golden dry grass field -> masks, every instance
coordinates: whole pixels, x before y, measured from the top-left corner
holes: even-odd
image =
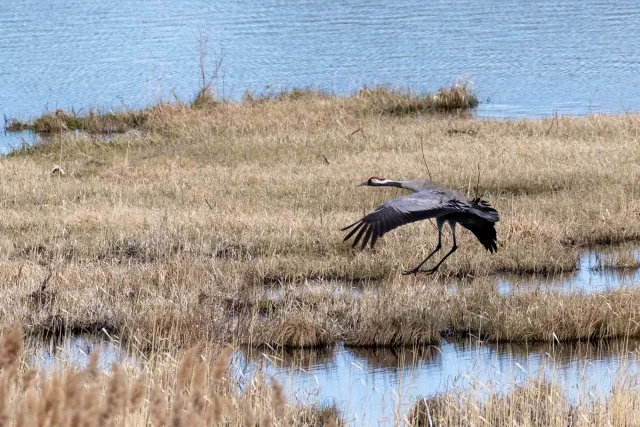
[[[106,329],[142,352],[167,352],[178,358],[184,349],[201,342],[213,354],[225,345],[319,346],[342,341],[350,345],[413,345],[438,342],[442,334],[477,334],[494,341],[569,340],[640,335],[640,290],[627,289],[591,294],[530,293],[501,295],[496,288],[498,273],[553,275],[575,269],[582,250],[599,245],[637,242],[640,238],[640,115],[509,121],[486,121],[450,114],[398,115],[379,107],[368,92],[346,99],[309,92],[239,103],[215,103],[199,109],[161,103],[149,112],[142,129],[110,137],[74,133],[52,134],[46,143],[17,151],[0,160],[0,329],[19,323],[27,334],[69,334]],[[374,174],[389,179],[426,179],[430,173],[435,181],[490,201],[502,216],[497,226],[499,251],[491,256],[468,231],[458,232],[458,250],[434,276],[401,276],[434,248],[437,232],[428,220],[397,229],[380,239],[374,250],[356,251],[343,241],[343,228],[388,199],[404,194],[398,189],[355,187]],[[638,267],[638,261],[629,255],[610,260],[615,266]],[[458,290],[451,293],[446,284],[459,280]],[[58,164],[65,174],[51,172]],[[268,412],[272,420],[284,415]]]
[[[344,339],[362,344],[395,344],[433,341],[446,328],[482,311],[519,311],[548,298],[539,308],[557,314],[557,304],[570,311],[577,300],[594,301],[595,316],[607,316],[600,297],[624,315],[620,325],[599,323],[598,330],[580,319],[566,331],[565,340],[596,334],[626,333],[618,329],[637,317],[628,293],[557,298],[541,296],[501,296],[495,291],[493,275],[503,272],[551,274],[574,269],[581,250],[594,245],[634,241],[640,238],[640,200],[638,196],[640,116],[597,116],[529,121],[486,121],[448,116],[398,116],[362,113],[358,108],[359,97],[343,99],[311,94],[260,103],[226,104],[202,110],[166,105],[156,107],[145,131],[114,136],[108,143],[100,137],[67,134],[52,136],[48,142],[1,159],[0,210],[0,273],[4,285],[0,305],[2,327],[20,320],[27,331],[105,329],[154,349],[166,341],[188,345],[196,340],[315,345]],[[466,231],[460,232],[460,250],[444,264],[439,276],[404,277],[399,274],[422,259],[436,244],[436,228],[427,221],[406,226],[384,236],[374,250],[353,251],[339,230],[386,200],[402,194],[402,190],[355,186],[372,175],[398,179],[426,178],[422,151],[433,179],[471,195],[480,194],[500,211],[498,254],[491,255]],[[455,276],[471,283],[453,296],[446,291],[442,277]],[[519,339],[516,324],[514,330],[494,331],[496,339]],[[398,331],[378,330],[389,323],[379,313],[397,318]],[[362,295],[354,301],[353,292],[335,293],[338,287],[357,287]],[[530,328],[548,331],[545,312]],[[50,174],[56,163],[66,174]],[[413,324],[421,326],[416,334],[407,332]]]

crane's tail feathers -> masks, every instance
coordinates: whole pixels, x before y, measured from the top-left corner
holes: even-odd
[[[486,222],[470,224],[461,223],[464,227],[470,230],[477,238],[486,249],[492,253],[497,252],[498,248],[497,243],[497,234],[495,228],[494,223],[487,220]]]
[[[472,207],[473,213],[482,218],[493,223],[494,223],[499,221],[499,216],[498,211],[491,207],[490,203],[486,201],[478,198],[472,200]]]

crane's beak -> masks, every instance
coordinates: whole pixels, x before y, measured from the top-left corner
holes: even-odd
[[[357,187],[362,186],[366,186],[368,185],[368,181],[366,181],[362,183],[357,185]]]

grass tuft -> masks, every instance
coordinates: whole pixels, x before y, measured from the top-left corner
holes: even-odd
[[[5,122],[5,130],[11,132],[18,132],[22,131],[30,129],[29,128],[29,124],[26,122],[16,119],[12,119]]]
[[[227,105],[231,104],[235,110],[263,106],[268,103],[296,103],[303,109],[306,102],[312,104],[319,102],[330,103],[337,102],[354,114],[361,115],[392,115],[397,116],[436,113],[457,113],[470,110],[477,107],[479,103],[477,97],[466,81],[461,80],[450,87],[440,89],[434,93],[416,93],[411,90],[393,89],[387,86],[380,86],[372,88],[364,87],[355,96],[337,97],[315,88],[295,88],[278,91],[267,90],[259,96],[248,90],[240,102],[232,103],[225,101]],[[123,133],[129,130],[165,130],[167,113],[179,117],[189,110],[215,116],[219,115],[216,107],[224,102],[216,98],[210,82],[203,84],[191,103],[160,103],[155,106],[138,110],[134,109],[107,111],[92,109],[84,115],[59,109],[52,113],[46,113],[32,121],[9,120],[5,124],[5,130],[10,131],[30,130],[42,134],[52,134],[78,130],[91,134]]]
[[[617,386],[604,396],[594,396],[573,400],[568,397],[563,390],[547,380],[540,378],[534,378],[523,385],[513,388],[509,391],[499,390],[490,390],[486,396],[479,396],[477,390],[465,389],[444,393],[428,398],[419,399],[405,418],[407,424],[415,426],[486,425],[505,426],[509,425],[530,426],[537,426],[541,425],[554,427],[567,426],[622,425],[634,425],[640,418],[640,413],[637,400],[637,392],[633,386]]]
[[[194,99],[191,104],[191,108],[196,110],[203,109],[207,109],[216,107],[219,103],[214,97],[212,89],[208,86],[198,91]]]
[[[455,84],[448,88],[441,88],[435,93],[428,93],[422,94],[407,90],[393,89],[387,86],[379,86],[371,89],[366,87],[359,91],[356,100],[358,106],[361,111],[377,114],[402,115],[421,114],[437,112],[442,113],[452,113],[466,111],[477,107],[479,103],[478,98],[466,82],[462,81]]]
[[[142,128],[148,119],[149,111],[144,110],[138,111],[102,112],[95,110],[91,110],[86,116],[81,116],[74,113],[69,113],[61,109],[53,113],[45,114],[38,118],[28,125],[28,129],[32,130],[38,133],[57,133],[77,130],[90,133],[110,133],[108,132],[120,133],[130,129],[138,128]]]
[[[122,133],[132,130],[145,130],[154,129],[159,130],[163,128],[163,121],[166,120],[168,114],[175,116],[186,108],[183,104],[160,103],[152,107],[140,110],[130,109],[126,110],[104,111],[97,109],[91,109],[87,114],[81,115],[74,111],[68,112],[62,109],[58,109],[53,113],[46,113],[32,121],[26,122],[11,120],[5,125],[6,131],[15,131],[30,130],[44,135],[57,134],[72,131],[79,131],[91,134],[101,134]],[[204,99],[198,102],[203,103]]]

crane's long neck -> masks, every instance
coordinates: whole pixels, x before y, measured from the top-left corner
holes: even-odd
[[[374,182],[373,179],[369,185],[369,186],[374,187],[398,187],[402,188],[402,181],[394,181],[390,179],[376,179]]]
[[[385,186],[403,188],[415,191],[412,187],[411,185],[412,181],[397,181],[385,179],[386,180],[376,180],[369,185],[374,186]]]

